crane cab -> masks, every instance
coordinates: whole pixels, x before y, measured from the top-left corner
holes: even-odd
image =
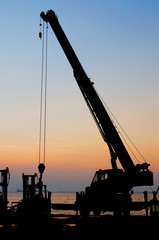
[[[86,192],[91,191],[95,192],[98,191],[98,195],[101,192],[106,192],[113,193],[114,191],[117,192],[122,192],[124,191],[123,187],[127,189],[124,190],[128,190],[128,185],[126,188],[125,184],[124,184],[127,177],[127,174],[121,169],[113,169],[101,170],[97,171],[96,172],[91,183],[90,187],[86,188]],[[129,187],[130,189],[130,186]]]

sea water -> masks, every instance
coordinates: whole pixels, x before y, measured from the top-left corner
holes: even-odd
[[[51,196],[51,203],[72,204],[74,204],[76,200],[76,193],[52,193]],[[8,202],[9,200],[8,206],[11,206],[12,204],[12,203],[20,201],[23,197],[23,193],[21,192],[18,192],[14,193],[8,193]],[[75,211],[69,210],[52,210],[52,213],[55,214],[66,214],[75,215],[76,213]],[[144,194],[142,193],[134,193],[132,196],[132,200],[135,201],[144,201]],[[131,215],[146,215],[146,211],[144,210],[140,210],[142,211],[133,211],[132,210]],[[148,194],[148,200],[152,199],[152,194]],[[105,213],[103,214],[108,214],[106,213]]]

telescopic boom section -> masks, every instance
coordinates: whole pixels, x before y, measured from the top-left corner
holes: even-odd
[[[43,20],[50,23],[51,27],[57,38],[69,62],[73,69],[74,75],[78,85],[89,108],[104,140],[108,145],[111,154],[113,159],[113,155],[118,158],[123,168],[127,172],[134,171],[136,168],[123,143],[112,122],[103,104],[93,86],[93,84],[88,77],[85,72],[72,47],[67,38],[62,28],[59,23],[58,19],[54,11],[50,10],[45,14],[43,11],[40,16],[41,16]],[[148,165],[144,164],[138,166],[138,170],[140,170],[148,167]]]

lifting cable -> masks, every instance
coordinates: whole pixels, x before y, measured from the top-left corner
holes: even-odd
[[[39,160],[38,158],[39,166],[42,162],[44,166],[45,165],[46,157],[46,136],[47,110],[47,64],[48,46],[48,23],[45,23],[44,20],[42,24],[41,19],[40,17],[40,27],[39,38],[42,39],[42,43],[41,66],[41,75],[40,102],[40,112],[39,121],[40,119],[39,128]],[[42,144],[43,146],[43,157],[41,153],[42,151]],[[43,145],[42,142],[42,135],[43,137]],[[42,28],[42,33],[41,30],[41,26]],[[46,36],[45,34],[46,31]],[[43,131],[42,129],[43,126]]]
[[[124,133],[126,137],[132,145],[136,151],[144,161],[145,162],[147,163],[146,159],[143,156],[136,146],[130,138],[124,129],[119,122],[110,109],[103,99],[100,95],[96,89],[96,91],[97,93],[104,105],[111,115],[112,117],[118,125],[122,131]],[[134,157],[139,164],[139,161],[137,157],[130,146],[129,145],[125,138],[121,132],[118,132],[121,136],[129,149]],[[118,127],[114,125],[116,129]]]

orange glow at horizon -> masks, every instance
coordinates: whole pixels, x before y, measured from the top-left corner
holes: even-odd
[[[96,133],[93,140],[85,138],[86,139],[78,139],[78,141],[72,142],[70,138],[69,141],[64,140],[60,141],[55,141],[51,143],[46,144],[46,165],[49,170],[58,171],[75,171],[80,172],[85,171],[102,169],[111,168],[110,155],[106,144]],[[15,169],[19,167],[30,168],[30,169],[34,166],[38,166],[38,144],[29,145],[27,144],[15,145],[1,145],[0,149],[1,151],[1,167],[11,167]],[[146,160],[150,165],[150,169],[154,171],[159,171],[158,156],[158,151],[157,142],[156,144],[152,142],[151,144],[147,143],[145,141],[138,147]],[[131,156],[135,164],[139,163]],[[139,158],[139,162],[142,163],[143,159]],[[41,151],[41,156],[43,154]]]

